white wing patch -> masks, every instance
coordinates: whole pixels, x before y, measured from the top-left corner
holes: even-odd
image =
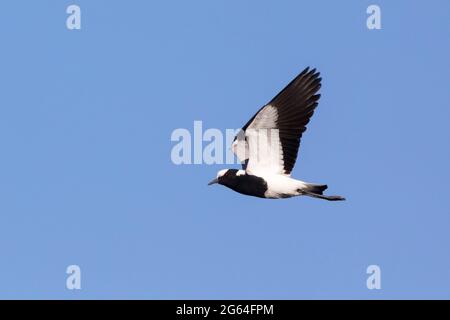
[[[267,104],[255,117],[246,130],[239,133],[232,145],[232,150],[241,162],[248,160],[246,171],[251,174],[257,175],[260,174],[285,174],[284,168],[283,153],[279,133],[276,122],[278,118],[277,108]]]
[[[247,172],[255,175],[268,174],[284,174],[283,157],[282,148],[279,136],[279,130],[277,129],[263,128],[265,129],[250,129],[246,130],[246,134],[249,147],[249,160],[247,166]]]
[[[249,159],[250,153],[248,139],[249,135],[248,131],[251,129],[275,129],[278,116],[276,108],[270,105],[266,105],[263,109],[260,110],[245,132],[241,131],[237,134],[236,138],[231,147],[232,151],[237,157],[239,161],[243,162]]]
[[[232,152],[236,155],[240,162],[243,162],[248,159],[249,155],[249,147],[247,142],[246,141],[245,135],[243,131],[241,131],[236,137],[235,141],[232,144],[231,148]]]
[[[256,129],[267,128],[276,128],[276,122],[278,118],[278,114],[276,108],[270,105],[266,105],[256,116],[252,122],[249,126],[248,129],[252,128]]]

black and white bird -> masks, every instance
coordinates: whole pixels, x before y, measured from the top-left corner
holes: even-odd
[[[317,93],[321,86],[320,73],[308,67],[304,70],[267,104],[262,107],[245,125],[235,138],[231,147],[236,156],[242,163],[242,170],[232,169],[219,170],[216,178],[209,183],[209,185],[217,183],[225,186],[239,193],[251,196],[274,199],[294,197],[303,195],[333,201],[346,200],[342,197],[324,195],[327,185],[308,183],[291,178],[290,174],[295,164],[301,139],[318,103],[320,97]]]

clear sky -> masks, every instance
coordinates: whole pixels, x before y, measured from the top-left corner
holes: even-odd
[[[419,1],[111,1],[63,0],[17,1],[2,1],[0,21],[0,298],[353,298],[450,298],[450,146],[450,1]],[[307,198],[268,200],[246,197],[219,186],[207,187],[207,183],[224,165],[174,165],[170,159],[172,130],[180,128],[192,129],[194,120],[202,120],[204,128],[238,128],[306,66],[317,67],[323,78],[320,104],[303,139],[294,177],[302,180],[329,184],[329,193],[344,195],[348,201],[336,203]],[[366,8],[373,2],[381,7],[382,30],[366,29]],[[72,3],[82,7],[81,30],[66,29],[66,7]],[[66,289],[66,267],[79,264],[82,273],[81,290]],[[381,269],[381,290],[366,289],[366,267],[377,264]]]

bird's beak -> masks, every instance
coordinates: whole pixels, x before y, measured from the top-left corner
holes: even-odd
[[[208,183],[208,185],[212,185],[218,183],[218,179],[216,178],[214,179]]]

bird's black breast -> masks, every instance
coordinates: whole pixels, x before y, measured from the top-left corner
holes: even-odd
[[[263,198],[265,198],[265,192],[268,190],[267,183],[263,178],[252,175],[245,174],[241,175],[236,175],[237,171],[230,171],[219,179],[219,183],[233,190],[242,194]]]

